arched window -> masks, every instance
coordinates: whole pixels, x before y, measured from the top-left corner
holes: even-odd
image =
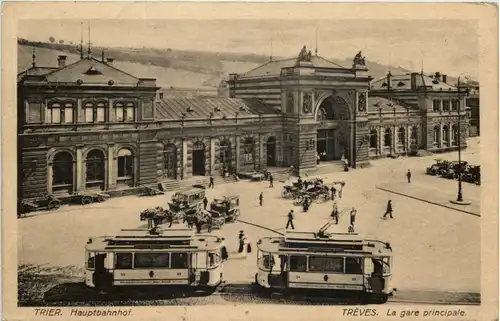
[[[247,164],[253,164],[254,162],[255,154],[254,139],[250,137],[249,137],[247,138],[246,138],[243,145],[244,155],[244,163]]]
[[[411,143],[413,144],[417,144],[418,142],[418,128],[415,126],[413,126],[411,132]]]
[[[74,104],[70,102],[66,102],[64,105],[64,114],[63,118],[65,123],[73,123],[74,121]]]
[[[134,167],[133,162],[134,160],[132,152],[128,149],[124,148],[119,150],[117,157],[117,170],[118,174],[117,181],[118,184],[125,184],[129,186],[133,186],[134,172]]]
[[[118,122],[123,122],[124,120],[124,112],[125,114],[124,108],[124,104],[120,102],[119,102],[115,104],[115,121]]]
[[[105,160],[104,154],[101,150],[95,149],[88,153],[86,160],[86,182],[103,182],[105,178],[105,166],[104,168]]]
[[[392,130],[390,128],[386,128],[384,134],[384,147],[391,147],[392,141]]]
[[[406,144],[405,139],[406,141],[406,135],[405,131],[406,129],[402,127],[398,128],[398,144],[401,145],[405,146]]]
[[[135,119],[135,112],[134,114],[135,108],[135,104],[131,102],[128,102],[126,105],[126,115],[125,117],[126,121],[131,122],[133,122]]]
[[[48,112],[48,122],[52,124],[60,124],[61,122],[62,111],[62,107],[60,103],[52,103],[49,105]]]
[[[105,122],[106,118],[106,103],[104,102],[98,102],[96,106],[96,118],[97,122]]]
[[[85,118],[85,122],[90,123],[94,122],[94,105],[92,102],[88,102],[84,104]]]
[[[448,144],[449,132],[449,128],[446,124],[445,126],[443,126],[442,134],[442,138],[443,144],[447,145]]]
[[[372,129],[370,132],[370,148],[374,148],[376,149],[378,145],[378,134],[376,129]]]
[[[452,146],[457,146],[458,144],[458,127],[455,123],[453,126],[452,124]]]
[[[439,145],[440,137],[440,130],[439,126],[435,126],[433,132],[434,144],[435,146]]]
[[[122,102],[118,102],[114,105],[115,113],[115,121],[120,122],[130,122],[134,121],[135,117],[135,104],[132,102],[127,102],[126,104]]]
[[[71,185],[72,187],[73,181],[73,158],[70,152],[62,151],[57,153],[54,157],[53,162],[53,174],[52,181],[53,187],[57,187],[63,185]]]

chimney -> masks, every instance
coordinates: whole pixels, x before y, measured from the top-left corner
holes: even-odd
[[[65,67],[66,63],[66,60],[67,56],[65,55],[59,55],[58,58],[58,67],[61,68]]]
[[[435,75],[435,77],[434,78],[439,81],[441,81],[441,76],[440,72],[436,72]]]
[[[411,89],[416,89],[417,85],[417,79],[418,73],[414,72],[412,73],[411,74]]]
[[[442,75],[442,82],[447,83],[447,75]]]
[[[163,99],[164,95],[163,91],[162,93],[161,91],[159,94],[159,99]]]
[[[112,66],[114,61],[114,58],[111,58],[109,56],[106,60],[107,64]]]

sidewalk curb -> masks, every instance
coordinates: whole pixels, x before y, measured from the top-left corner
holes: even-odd
[[[446,208],[465,213],[471,215],[479,217],[481,217],[481,215],[476,213],[465,210],[458,209],[458,208],[446,205],[431,201],[421,198],[398,192],[385,188],[377,186],[375,187],[378,189],[387,192],[410,198],[424,202],[430,204]]]

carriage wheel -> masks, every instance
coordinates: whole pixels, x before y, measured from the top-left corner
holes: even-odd
[[[93,201],[91,197],[84,196],[81,200],[82,205],[84,205],[91,204]]]
[[[57,201],[52,201],[48,203],[47,208],[50,210],[55,210],[59,208],[60,207],[60,203]]]

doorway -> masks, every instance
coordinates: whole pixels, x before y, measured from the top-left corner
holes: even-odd
[[[267,162],[267,167],[276,167],[276,141],[275,137],[269,137],[267,141],[267,158],[266,156]]]
[[[205,168],[205,147],[203,143],[199,142],[198,142],[193,145],[192,158],[192,163],[193,169],[192,167],[193,176],[205,176],[206,173]]]
[[[319,130],[317,136],[317,152],[320,156],[320,161],[330,161],[335,159],[335,139],[334,130],[330,129],[326,130]]]

